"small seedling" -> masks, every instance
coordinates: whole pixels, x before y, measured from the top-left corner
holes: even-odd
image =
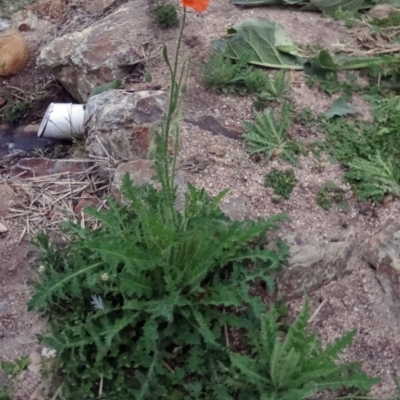
[[[30,360],[28,356],[24,356],[18,359],[13,363],[4,361],[0,361],[0,366],[1,368],[7,376],[5,383],[0,387],[0,400],[12,400],[12,394],[15,384],[16,379],[19,374],[29,366]]]
[[[163,2],[158,4],[154,11],[154,17],[155,21],[160,28],[166,29],[178,26],[179,22],[177,13],[176,9],[174,5],[167,2]]]
[[[255,122],[244,122],[244,126],[246,130],[243,136],[247,144],[250,154],[260,153],[264,153],[266,161],[278,156],[295,165],[300,165],[295,153],[303,153],[304,149],[296,142],[288,140],[287,135],[291,122],[290,105],[286,102],[282,105],[280,118],[279,122],[275,120],[273,110],[266,111],[262,114],[255,112],[254,114]]]
[[[371,103],[374,119],[373,123],[358,119],[350,119],[338,118],[321,122],[319,130],[327,135],[322,149],[330,154],[333,159],[342,163],[348,168],[345,177],[360,200],[372,199],[375,203],[381,201],[387,193],[396,194],[400,189],[400,149],[399,145],[400,119],[400,103],[398,97],[392,96],[383,98],[376,95],[366,97]]]
[[[288,85],[285,79],[286,74],[286,70],[280,70],[272,78],[266,75],[265,90],[261,91],[256,97],[254,101],[254,107],[258,110],[262,110],[266,108],[270,101],[282,101],[286,96],[288,89]]]
[[[356,159],[350,164],[350,171],[346,174],[346,178],[353,181],[353,182],[358,181],[357,195],[360,200],[364,200],[369,198],[376,202],[381,201],[387,193],[396,196],[400,196],[400,168],[393,163],[390,159],[384,161],[378,151],[376,155],[368,160],[360,159],[362,158]]]
[[[347,212],[350,206],[344,200],[345,191],[342,189],[336,186],[334,182],[330,181],[326,181],[324,185],[320,189],[317,195],[316,202],[319,206],[328,211],[332,208],[332,204],[337,204],[340,210]]]
[[[30,107],[30,103],[25,101],[15,100],[9,100],[7,104],[2,110],[0,118],[0,121],[5,124],[9,124],[11,125],[17,123],[26,113]]]
[[[272,100],[277,100],[283,98],[286,93],[288,88],[285,79],[285,71],[277,73],[272,79],[264,72],[260,69],[252,67],[248,64],[248,58],[245,54],[237,60],[233,60],[220,53],[209,55],[207,62],[201,66],[202,70],[202,81],[206,89],[228,93],[250,94],[255,93],[260,96],[260,102]]]
[[[291,169],[284,171],[279,170],[274,168],[266,175],[265,180],[265,186],[270,187],[274,189],[274,194],[280,196],[288,200],[295,186],[297,181],[295,177],[294,171]]]

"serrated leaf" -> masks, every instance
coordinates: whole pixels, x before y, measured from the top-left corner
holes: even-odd
[[[234,59],[248,58],[248,63],[272,68],[303,69],[303,64],[297,54],[297,48],[292,42],[289,37],[278,22],[274,22],[267,19],[251,19],[235,25],[231,30],[233,35],[221,42],[213,44],[216,49],[224,52],[224,55]]]
[[[95,310],[104,310],[105,306],[104,308],[103,298],[102,300],[101,296],[92,295],[92,299],[91,303],[93,306]]]
[[[328,111],[324,114],[325,118],[330,119],[336,116],[340,116],[340,117],[348,115],[357,113],[357,111],[354,107],[349,104],[342,98],[337,98],[331,105],[329,111]]]

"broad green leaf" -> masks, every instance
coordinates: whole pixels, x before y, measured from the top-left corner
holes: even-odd
[[[324,116],[328,119],[330,119],[336,116],[344,116],[349,114],[353,114],[357,112],[355,108],[349,104],[342,98],[337,98],[331,105],[329,111],[324,114]]]
[[[333,55],[332,60],[336,66],[338,70],[349,70],[366,68],[387,63],[389,59],[382,57],[351,57],[338,54],[340,55]],[[394,61],[397,59],[393,58],[390,60]]]
[[[89,98],[96,95],[100,94],[111,89],[119,89],[121,85],[122,81],[123,80],[117,79],[109,83],[95,87],[92,91],[89,96]]]
[[[327,74],[331,74],[341,70],[358,69],[366,68],[377,65],[381,65],[387,62],[387,59],[380,57],[350,57],[342,55],[335,55],[331,56],[327,50],[322,50],[317,53],[315,57],[307,61],[304,65],[304,69],[307,74],[319,77],[320,78],[325,78]]]
[[[321,78],[325,78],[327,74],[331,74],[336,72],[337,67],[328,51],[322,50],[317,53],[315,57],[306,62],[304,65],[305,72],[309,75],[316,76]]]
[[[311,4],[312,4],[320,10],[326,14],[333,15],[336,11],[340,9],[343,11],[357,12],[360,9],[364,2],[364,0],[310,0]]]
[[[214,42],[213,45],[217,51],[223,51],[225,55],[234,59],[239,59],[247,56],[250,64],[274,68],[299,69],[303,69],[303,63],[296,53],[297,49],[279,23],[271,21],[267,19],[250,19],[236,25],[228,31],[231,35],[223,41]]]

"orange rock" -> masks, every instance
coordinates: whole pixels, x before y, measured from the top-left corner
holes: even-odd
[[[29,49],[27,43],[19,34],[15,34],[10,36],[0,37],[0,76],[7,76],[14,75],[18,74],[23,71],[27,64],[29,59]]]

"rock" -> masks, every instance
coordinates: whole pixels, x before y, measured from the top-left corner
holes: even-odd
[[[88,153],[97,156],[105,157],[109,155],[118,160],[124,160],[147,159],[150,148],[149,139],[149,129],[153,123],[159,120],[165,115],[167,108],[167,95],[161,91],[146,91],[130,93],[125,93],[121,90],[111,90],[90,98],[85,109],[85,120],[86,148]]]
[[[246,198],[242,195],[235,199],[225,200],[224,198],[220,204],[220,207],[223,212],[232,219],[237,220],[242,220],[245,218],[247,210],[245,199]]]
[[[25,158],[18,161],[19,162],[11,167],[10,172],[11,177],[19,176],[22,178],[27,178],[40,177],[57,174],[68,173],[72,176],[76,174],[83,173],[89,167],[89,163],[75,160],[62,159],[30,158]]]
[[[0,37],[0,76],[7,76],[16,75],[23,71],[27,64],[29,59],[29,49],[27,44],[23,38],[19,34],[9,35],[11,36]]]
[[[221,135],[231,139],[235,139],[238,140],[244,132],[244,128],[240,125],[234,124],[230,124],[224,125],[219,119],[212,115],[201,115],[199,116],[190,116],[185,118],[185,122],[187,122],[199,127],[200,129],[208,131],[216,135]]]
[[[209,145],[211,146],[207,146],[206,151],[211,154],[222,158],[226,154],[227,150],[224,148],[218,145]]]
[[[88,11],[93,12],[91,13],[99,14],[103,13],[106,9],[114,4],[117,0],[94,0],[90,5]]]
[[[74,208],[74,213],[79,214],[86,208],[89,207],[93,207],[97,208],[101,206],[102,205],[101,201],[88,193],[83,193],[81,197],[78,202]]]
[[[386,19],[392,15],[393,14],[395,14],[400,13],[400,11],[395,9],[392,5],[386,4],[378,4],[370,9],[367,14],[371,17],[378,20],[382,20]]]
[[[17,202],[17,195],[14,191],[9,185],[3,184],[1,185],[0,186],[0,216],[4,217],[4,216],[8,214],[9,208],[16,204]]]
[[[151,178],[155,176],[155,172],[152,167],[154,162],[150,160],[137,160],[119,164],[115,171],[111,191],[113,196],[119,201],[126,204],[121,193],[121,189],[123,184],[123,179],[127,172],[134,185],[141,186],[153,182]],[[161,188],[155,181],[155,188]]]
[[[33,351],[29,356],[30,361],[30,365],[28,366],[28,370],[35,373],[39,373],[41,368],[41,358],[40,354],[36,351]]]
[[[400,225],[389,225],[369,240],[369,248],[365,255],[365,259],[375,270],[377,279],[385,294],[385,301],[388,306],[395,315],[400,319]]]
[[[8,29],[11,25],[11,24],[8,20],[1,18],[0,19],[0,31],[2,31]]]
[[[150,160],[143,160],[141,159],[120,164],[115,171],[114,178],[111,191],[113,196],[119,201],[124,204],[128,204],[127,200],[123,198],[121,191],[124,178],[127,172],[134,185],[141,186],[149,183],[153,184],[155,188],[160,189],[161,185],[159,182],[152,180],[156,173],[153,168],[154,161]],[[178,187],[177,194],[176,206],[179,210],[183,210],[185,199],[184,195],[188,190],[185,176],[183,171],[177,171],[175,179],[175,183]]]
[[[8,229],[4,224],[0,223],[0,235],[1,233],[5,233],[9,230]]]
[[[356,245],[356,233],[354,227],[349,227],[341,239],[321,244],[311,243],[304,237],[300,234],[287,236],[282,240],[289,245],[290,249],[287,265],[276,275],[277,295],[278,299],[285,300],[290,300],[304,296],[304,292],[310,292],[318,289],[334,280],[339,278],[352,269],[352,264],[350,260]]]
[[[11,20],[12,24],[20,31],[28,31],[36,29],[38,25],[38,17],[30,10],[22,10],[17,12],[13,15],[13,16]]]
[[[116,79],[122,79],[130,73],[133,65],[137,64],[142,59],[139,55],[139,47],[147,40],[146,33],[150,18],[147,12],[147,4],[141,0],[133,0],[120,7],[114,12],[86,29],[68,34],[56,39],[43,49],[38,58],[37,63],[50,68],[54,76],[76,100],[82,103],[86,102],[91,91],[97,86],[108,83]],[[136,46],[136,50],[132,47]]]

